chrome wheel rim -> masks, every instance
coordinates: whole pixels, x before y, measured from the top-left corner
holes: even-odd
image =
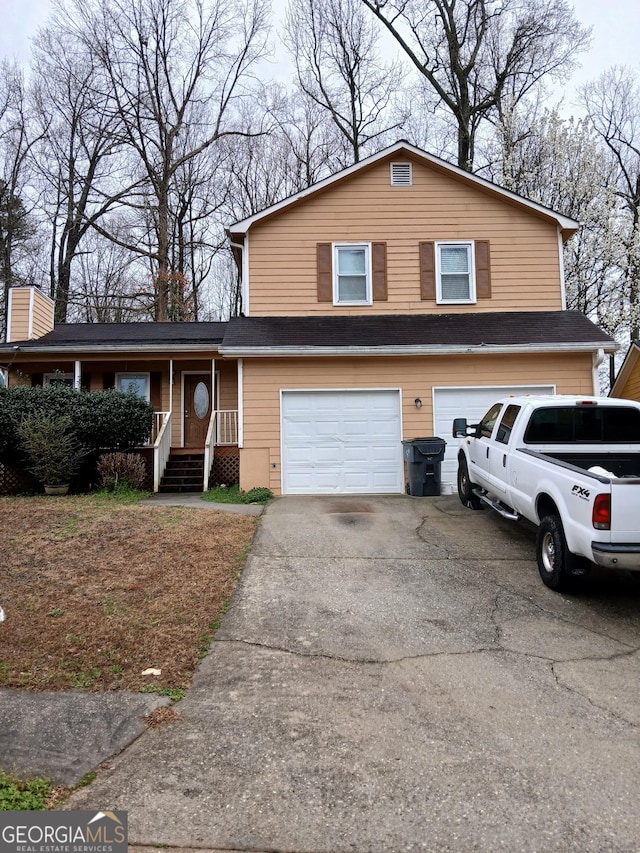
[[[546,532],[543,537],[541,550],[542,562],[545,570],[550,573],[554,571],[555,565],[555,546],[553,537],[550,533]]]

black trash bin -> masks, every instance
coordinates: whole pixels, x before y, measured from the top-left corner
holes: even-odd
[[[441,463],[445,453],[446,443],[444,439],[436,436],[428,437],[402,441],[404,458],[407,464],[408,476],[408,493],[412,496],[436,496],[441,494]]]

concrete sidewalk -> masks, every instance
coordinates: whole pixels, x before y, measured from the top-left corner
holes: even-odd
[[[640,590],[624,577],[594,573],[581,597],[560,597],[541,585],[535,566],[532,531],[487,513],[469,512],[453,497],[414,499],[400,496],[367,498],[282,498],[268,505],[229,612],[185,699],[175,706],[181,718],[166,727],[147,732],[107,765],[90,786],[74,794],[65,807],[128,810],[131,845],[246,851],[494,851],[636,851],[640,830],[636,788],[640,772]]]

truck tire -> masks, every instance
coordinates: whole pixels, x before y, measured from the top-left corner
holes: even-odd
[[[463,454],[458,457],[458,468],[457,481],[458,493],[460,500],[464,506],[474,510],[483,510],[484,506],[478,497],[473,494],[473,490],[478,487],[470,481],[467,462]]]
[[[539,572],[544,585],[557,592],[568,591],[577,587],[581,579],[589,573],[590,567],[589,561],[570,552],[568,548],[561,520],[558,515],[547,515],[541,521],[537,532],[536,543],[536,553]]]

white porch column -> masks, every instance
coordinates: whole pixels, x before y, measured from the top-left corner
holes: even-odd
[[[81,390],[81,361],[76,360],[74,366],[74,382],[73,386],[75,390]]]

